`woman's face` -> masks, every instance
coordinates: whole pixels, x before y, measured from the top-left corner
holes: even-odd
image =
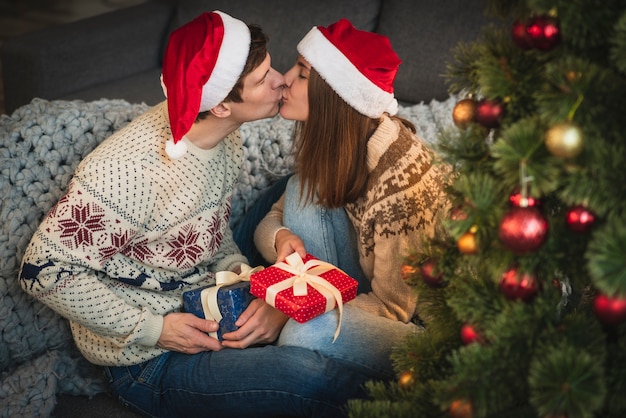
[[[285,76],[286,88],[283,89],[283,95],[282,104],[280,109],[280,113],[282,117],[289,120],[304,121],[308,119],[309,108],[308,101],[308,83],[311,67],[309,63],[301,56],[299,56],[294,66],[286,72]]]

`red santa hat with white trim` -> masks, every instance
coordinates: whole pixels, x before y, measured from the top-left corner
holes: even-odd
[[[382,35],[356,29],[348,19],[342,19],[326,27],[318,26],[313,27],[298,44],[297,50],[344,101],[360,113],[371,118],[379,118],[385,112],[394,115],[398,109],[398,103],[394,96],[394,81],[401,61],[393,49],[388,38]]]
[[[188,150],[182,138],[190,129],[200,112],[208,111],[223,101],[231,91],[242,73],[249,54],[251,38],[249,29],[245,23],[219,11],[205,12],[171,33],[164,57],[161,80],[164,93],[167,98],[168,112],[172,135],[172,139],[167,141],[166,152],[170,158],[179,158]]]

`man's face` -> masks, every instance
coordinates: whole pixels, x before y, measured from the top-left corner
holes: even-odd
[[[271,67],[271,59],[268,53],[262,64],[244,78],[241,97],[244,101],[240,103],[230,102],[228,104],[231,109],[233,118],[241,123],[275,116],[279,112],[282,95],[282,91],[285,81],[283,75]]]

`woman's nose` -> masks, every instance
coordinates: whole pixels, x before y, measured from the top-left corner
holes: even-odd
[[[293,68],[286,72],[284,76],[285,84],[286,87],[289,87],[292,83],[295,77],[295,71],[293,71]]]

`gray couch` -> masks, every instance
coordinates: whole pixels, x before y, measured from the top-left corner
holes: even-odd
[[[153,0],[143,4],[85,20],[59,26],[7,40],[2,48],[3,72],[7,113],[17,115],[11,123],[29,116],[31,111],[20,113],[29,103],[38,109],[46,109],[46,105],[32,99],[96,101],[100,99],[123,99],[131,103],[153,105],[163,100],[159,79],[162,52],[170,32],[202,11],[219,9],[250,23],[259,23],[270,36],[270,49],[274,67],[281,71],[288,69],[296,58],[296,42],[315,24],[326,25],[346,16],[359,28],[377,31],[388,36],[403,61],[396,83],[396,96],[405,105],[448,99],[449,95],[443,75],[446,70],[446,64],[452,60],[451,49],[460,41],[469,41],[477,37],[487,20],[484,16],[485,0],[346,0],[314,0],[305,2],[292,0]],[[136,416],[103,393],[89,399],[85,396],[60,396],[53,417],[89,416],[94,418]],[[129,118],[144,108],[134,108],[131,113],[123,108]],[[21,139],[24,133],[9,133]],[[0,411],[0,418],[5,416],[5,411]]]
[[[201,11],[220,9],[247,22],[260,24],[270,36],[270,50],[275,68],[281,71],[288,69],[295,59],[295,44],[314,24],[325,25],[346,16],[359,28],[376,31],[388,36],[403,61],[396,83],[397,96],[401,101],[412,103],[446,98],[447,91],[443,74],[451,57],[450,49],[459,41],[468,41],[476,37],[486,19],[483,15],[485,4],[483,0],[344,0],[318,0],[305,2],[298,0],[154,0],[137,6],[7,40],[2,50],[6,110],[9,114],[18,107],[28,103],[34,98],[96,100],[102,98],[121,98],[133,103],[155,104],[163,99],[159,83],[160,65],[163,49],[171,30],[194,17]]]

